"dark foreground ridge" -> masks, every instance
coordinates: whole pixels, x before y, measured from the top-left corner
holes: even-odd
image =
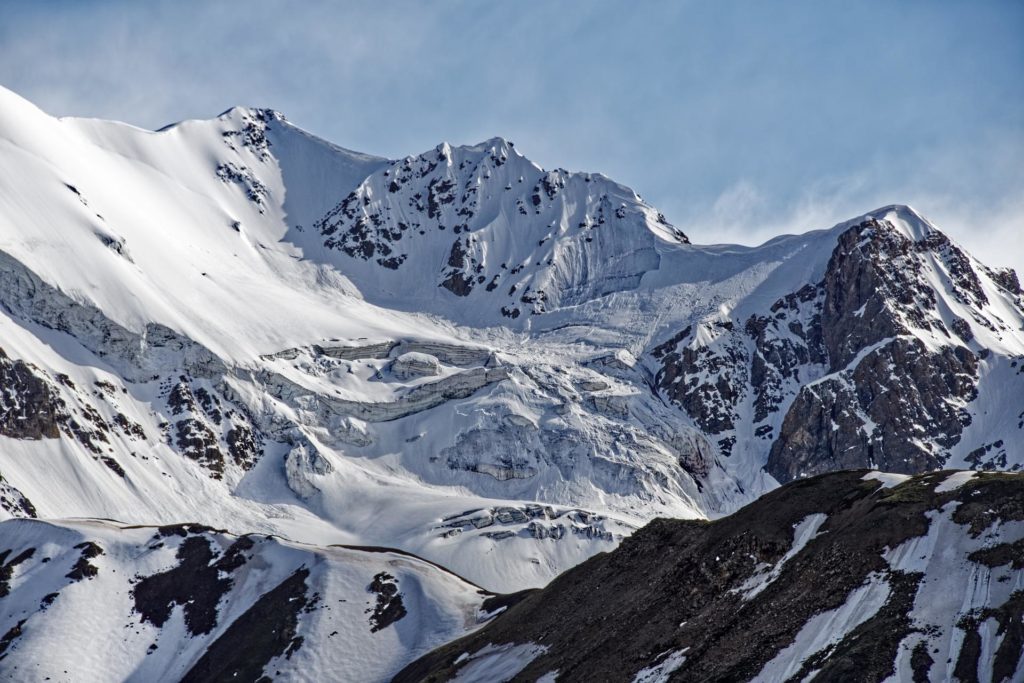
[[[556,671],[558,681],[747,681],[760,676],[770,680],[880,681],[898,672],[900,681],[977,680],[1022,680],[1024,557],[1019,537],[1024,535],[1024,475],[931,473],[886,486],[863,470],[822,475],[788,484],[726,518],[712,522],[656,519],[612,552],[598,555],[515,603],[482,630],[440,648],[407,666],[394,682],[445,681],[458,674],[481,680],[535,681]],[[955,590],[971,591],[955,575],[966,570],[977,582],[990,582],[987,604],[955,597],[955,613],[944,614],[926,592],[952,579]],[[827,628],[814,617],[833,613]]]

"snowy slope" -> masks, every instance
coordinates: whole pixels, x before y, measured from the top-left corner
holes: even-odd
[[[777,238],[759,247],[693,245],[633,191],[598,174],[542,170],[500,137],[463,148],[446,144],[398,161],[348,151],[309,135],[270,110],[236,108],[207,121],[187,121],[152,133],[116,122],[51,118],[9,91],[0,90],[0,367],[7,383],[0,407],[0,503],[8,516],[101,517],[145,525],[194,520],[235,533],[271,533],[305,544],[385,545],[416,553],[497,592],[541,586],[569,567],[615,545],[652,517],[720,517],[798,475],[864,465],[910,473],[949,465],[1009,469],[1021,467],[1024,316],[1016,275],[977,263],[909,207],[886,207],[827,230]],[[914,372],[896,379],[908,396],[871,383],[878,367],[907,359]],[[839,296],[854,282],[867,283],[856,306]],[[923,432],[907,451],[891,442],[914,427]],[[839,347],[838,337],[858,340],[855,348]]]
[[[104,681],[117,680],[146,681],[209,680],[216,676],[254,681],[261,673],[286,680],[386,681],[407,662],[446,641],[479,627],[488,617],[480,608],[488,596],[483,590],[421,559],[391,550],[306,546],[259,535],[236,536],[194,525],[139,527],[98,520],[67,522],[9,520],[0,524],[0,598],[3,602],[0,626],[0,670],[4,680]]]

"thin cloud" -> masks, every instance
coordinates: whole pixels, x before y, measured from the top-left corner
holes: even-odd
[[[839,5],[802,0],[771,6],[758,2],[709,3],[657,1],[629,4],[601,0],[575,5],[534,1],[520,3],[312,2],[146,2],[7,3],[0,29],[0,82],[55,114],[111,117],[151,128],[185,118],[209,117],[235,104],[275,107],[304,128],[346,147],[397,158],[429,149],[442,140],[466,144],[502,134],[543,166],[599,171],[631,186],[698,241],[758,242],[776,234],[825,227],[888,202],[912,203],[973,249],[1023,268],[1015,198],[1024,195],[1024,82],[1018,76],[1024,69],[1024,4],[891,3],[880,0]]]

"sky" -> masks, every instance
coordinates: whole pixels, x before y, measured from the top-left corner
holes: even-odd
[[[0,0],[0,82],[52,114],[112,118],[153,129],[186,118],[209,118],[234,105],[272,107],[295,124],[342,146],[395,159],[424,151],[443,141],[468,145],[500,134],[544,168],[598,171],[630,186],[698,243],[759,243],[775,235],[824,228],[888,203],[910,203],[985,262],[1024,270],[1024,6],[1020,0],[702,1],[521,1],[351,2],[251,0],[242,2]]]

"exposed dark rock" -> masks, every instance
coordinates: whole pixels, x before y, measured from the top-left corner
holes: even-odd
[[[906,332],[908,325],[922,329],[931,329],[924,312],[934,310],[937,296],[922,278],[922,262],[912,241],[886,222],[870,219],[841,234],[827,267],[823,285],[825,294],[822,315],[823,342],[827,350],[831,371],[843,370],[861,350],[871,345]]]
[[[0,639],[0,660],[2,660],[6,657],[8,648],[12,645],[15,640],[22,635],[22,628],[27,620],[23,619],[19,621],[4,634]]]
[[[779,481],[841,469],[873,467],[892,472],[916,473],[940,468],[948,456],[948,450],[958,442],[968,420],[961,408],[976,396],[977,360],[965,347],[945,347],[940,353],[931,352],[918,340],[899,337],[865,355],[853,371],[802,388],[783,421],[779,437],[772,447],[766,468]]]
[[[195,397],[198,401],[205,415],[215,424],[219,424],[223,418],[221,402],[217,396],[213,394],[203,387],[199,387],[195,392]]]
[[[937,296],[925,279],[923,254],[930,253],[943,264],[951,281],[951,294],[965,304],[979,308],[989,302],[968,257],[940,233],[933,232],[915,243],[886,222],[871,219],[843,232],[829,262],[823,282],[824,302],[819,323],[829,371],[840,374],[802,388],[792,403],[769,455],[767,471],[781,481],[840,468],[876,466],[889,472],[914,473],[942,467],[970,419],[964,407],[977,396],[978,360],[966,347],[956,345],[936,313]],[[952,342],[940,351],[931,351],[908,335],[915,329],[937,331]],[[970,321],[956,317],[950,331],[966,344],[975,337]]]
[[[1024,569],[1024,538],[1011,543],[1004,543],[976,551],[968,557],[971,561],[991,567],[1010,566],[1016,570]]]
[[[112,457],[105,455],[100,455],[98,458],[106,467],[122,478],[126,478],[126,473],[123,467]]]
[[[140,615],[142,621],[161,627],[166,623],[175,605],[183,606],[186,626],[190,634],[195,635],[210,633],[217,624],[217,607],[221,597],[233,586],[232,578],[221,574],[230,574],[246,562],[245,552],[253,546],[253,541],[247,537],[241,537],[217,560],[210,542],[205,536],[188,535],[179,545],[176,554],[178,565],[166,571],[139,579],[132,592],[135,609]],[[185,533],[198,533],[192,529]]]
[[[54,603],[57,597],[59,597],[59,592],[54,592],[46,595],[41,599],[40,606],[40,610],[44,610]]]
[[[929,651],[928,641],[921,640],[914,648],[912,652],[911,661],[913,683],[929,683],[930,679],[929,674],[934,661]]]
[[[113,423],[129,438],[146,441],[146,434],[144,428],[138,423],[132,420],[122,413],[117,412],[112,419]]]
[[[222,533],[227,533],[223,530],[215,529],[206,525],[194,523],[182,523],[178,524],[173,524],[157,527],[156,538],[162,538],[179,537],[184,538],[192,534],[199,534],[211,532]]]
[[[247,198],[256,205],[262,214],[265,210],[267,200],[269,196],[269,190],[256,176],[251,169],[231,162],[219,164],[216,169],[216,174],[224,183],[234,183],[240,186],[246,194]]]
[[[258,445],[251,428],[244,424],[238,424],[231,428],[226,435],[226,439],[229,453],[236,464],[245,469],[251,468],[259,458],[263,451]]]
[[[735,428],[736,406],[749,379],[746,348],[740,340],[727,339],[720,347],[688,344],[674,350],[668,350],[667,343],[656,350],[661,352],[662,367],[655,379],[658,386],[669,399],[684,409],[706,433],[713,435]],[[699,377],[709,377],[707,381],[701,382]]]
[[[0,474],[0,507],[14,517],[26,517],[33,518],[38,516],[36,508],[26,496],[19,490],[13,486]]]
[[[1024,521],[1024,498],[1021,494],[1019,486],[1020,479],[1018,475],[992,473],[980,475],[969,481],[958,489],[959,497],[962,501],[953,512],[952,519],[959,524],[968,525],[970,534],[975,537],[979,536],[997,522]],[[984,489],[985,496],[971,495],[974,490]]]
[[[79,558],[66,577],[74,581],[78,581],[96,576],[99,571],[97,567],[90,562],[90,560],[104,554],[103,549],[96,543],[91,541],[88,541],[77,544],[74,548],[81,551]]]
[[[1022,292],[1020,282],[1014,269],[1010,268],[1000,268],[998,269],[993,269],[991,273],[992,278],[1002,287],[1012,294],[1019,296]]]
[[[473,281],[472,276],[467,274],[475,264],[460,239],[456,239],[453,243],[447,263],[449,267],[446,278],[439,285],[447,289],[457,296],[466,296],[470,294],[473,288]]]
[[[176,426],[176,445],[181,454],[198,462],[210,471],[212,477],[218,479],[223,475],[225,458],[223,453],[220,449],[218,439],[211,429],[199,420],[192,418],[188,418],[177,421]]]
[[[1002,439],[982,445],[968,453],[964,459],[971,464],[973,469],[986,470],[1006,469],[1008,464],[1005,444]]]
[[[796,680],[804,680],[813,673],[813,679],[823,682],[874,681],[880,683],[895,673],[895,661],[900,643],[914,629],[908,614],[913,606],[916,593],[923,575],[919,573],[912,574],[897,572],[890,572],[891,592],[884,605],[872,616],[848,634],[836,645],[827,647],[804,660],[801,668],[792,678]]]
[[[242,147],[252,151],[262,161],[269,159],[269,149],[271,144],[266,134],[269,127],[274,121],[284,121],[285,117],[281,113],[268,109],[251,109],[244,112],[240,129],[224,131],[223,135],[225,143],[234,150],[236,142]]]
[[[190,387],[189,382],[187,377],[181,376],[168,395],[167,402],[172,415],[179,415],[185,412],[198,412],[198,407]]]
[[[0,435],[18,439],[52,439],[60,437],[60,424],[66,419],[66,405],[57,392],[37,369],[21,360],[11,360],[0,347]]]
[[[982,640],[978,629],[981,623],[989,619],[994,619],[998,623],[997,634],[1002,639],[996,651],[991,680],[1000,682],[1018,680],[1014,677],[1019,675],[1021,657],[1024,653],[1024,591],[1015,591],[1002,606],[980,610],[964,617],[957,626],[965,631],[964,637],[954,670],[954,676],[963,683],[980,681],[978,668],[982,647]]]
[[[400,620],[407,615],[397,581],[393,576],[384,572],[376,574],[367,590],[376,595],[376,603],[369,618],[371,632],[376,632],[385,628]]]
[[[306,581],[310,570],[303,568],[296,571],[276,587],[262,596],[218,637],[188,673],[181,679],[183,683],[197,683],[211,681],[271,681],[264,674],[264,668],[274,657],[292,654],[302,646],[303,638],[296,635],[299,615],[309,604]]]
[[[194,384],[188,376],[182,375],[174,385],[166,384],[168,407],[172,415],[182,417],[175,422],[173,443],[181,454],[198,462],[209,471],[211,478],[221,479],[229,462],[224,453],[225,447],[230,457],[230,461],[244,470],[250,469],[262,454],[263,436],[252,428],[252,414],[244,407],[201,385]],[[314,351],[330,355],[333,350],[313,345]]]
[[[32,557],[35,552],[35,548],[29,548],[8,561],[7,557],[11,554],[12,550],[8,549],[0,552],[0,600],[9,594],[9,583],[13,575],[14,570],[18,565]]]

